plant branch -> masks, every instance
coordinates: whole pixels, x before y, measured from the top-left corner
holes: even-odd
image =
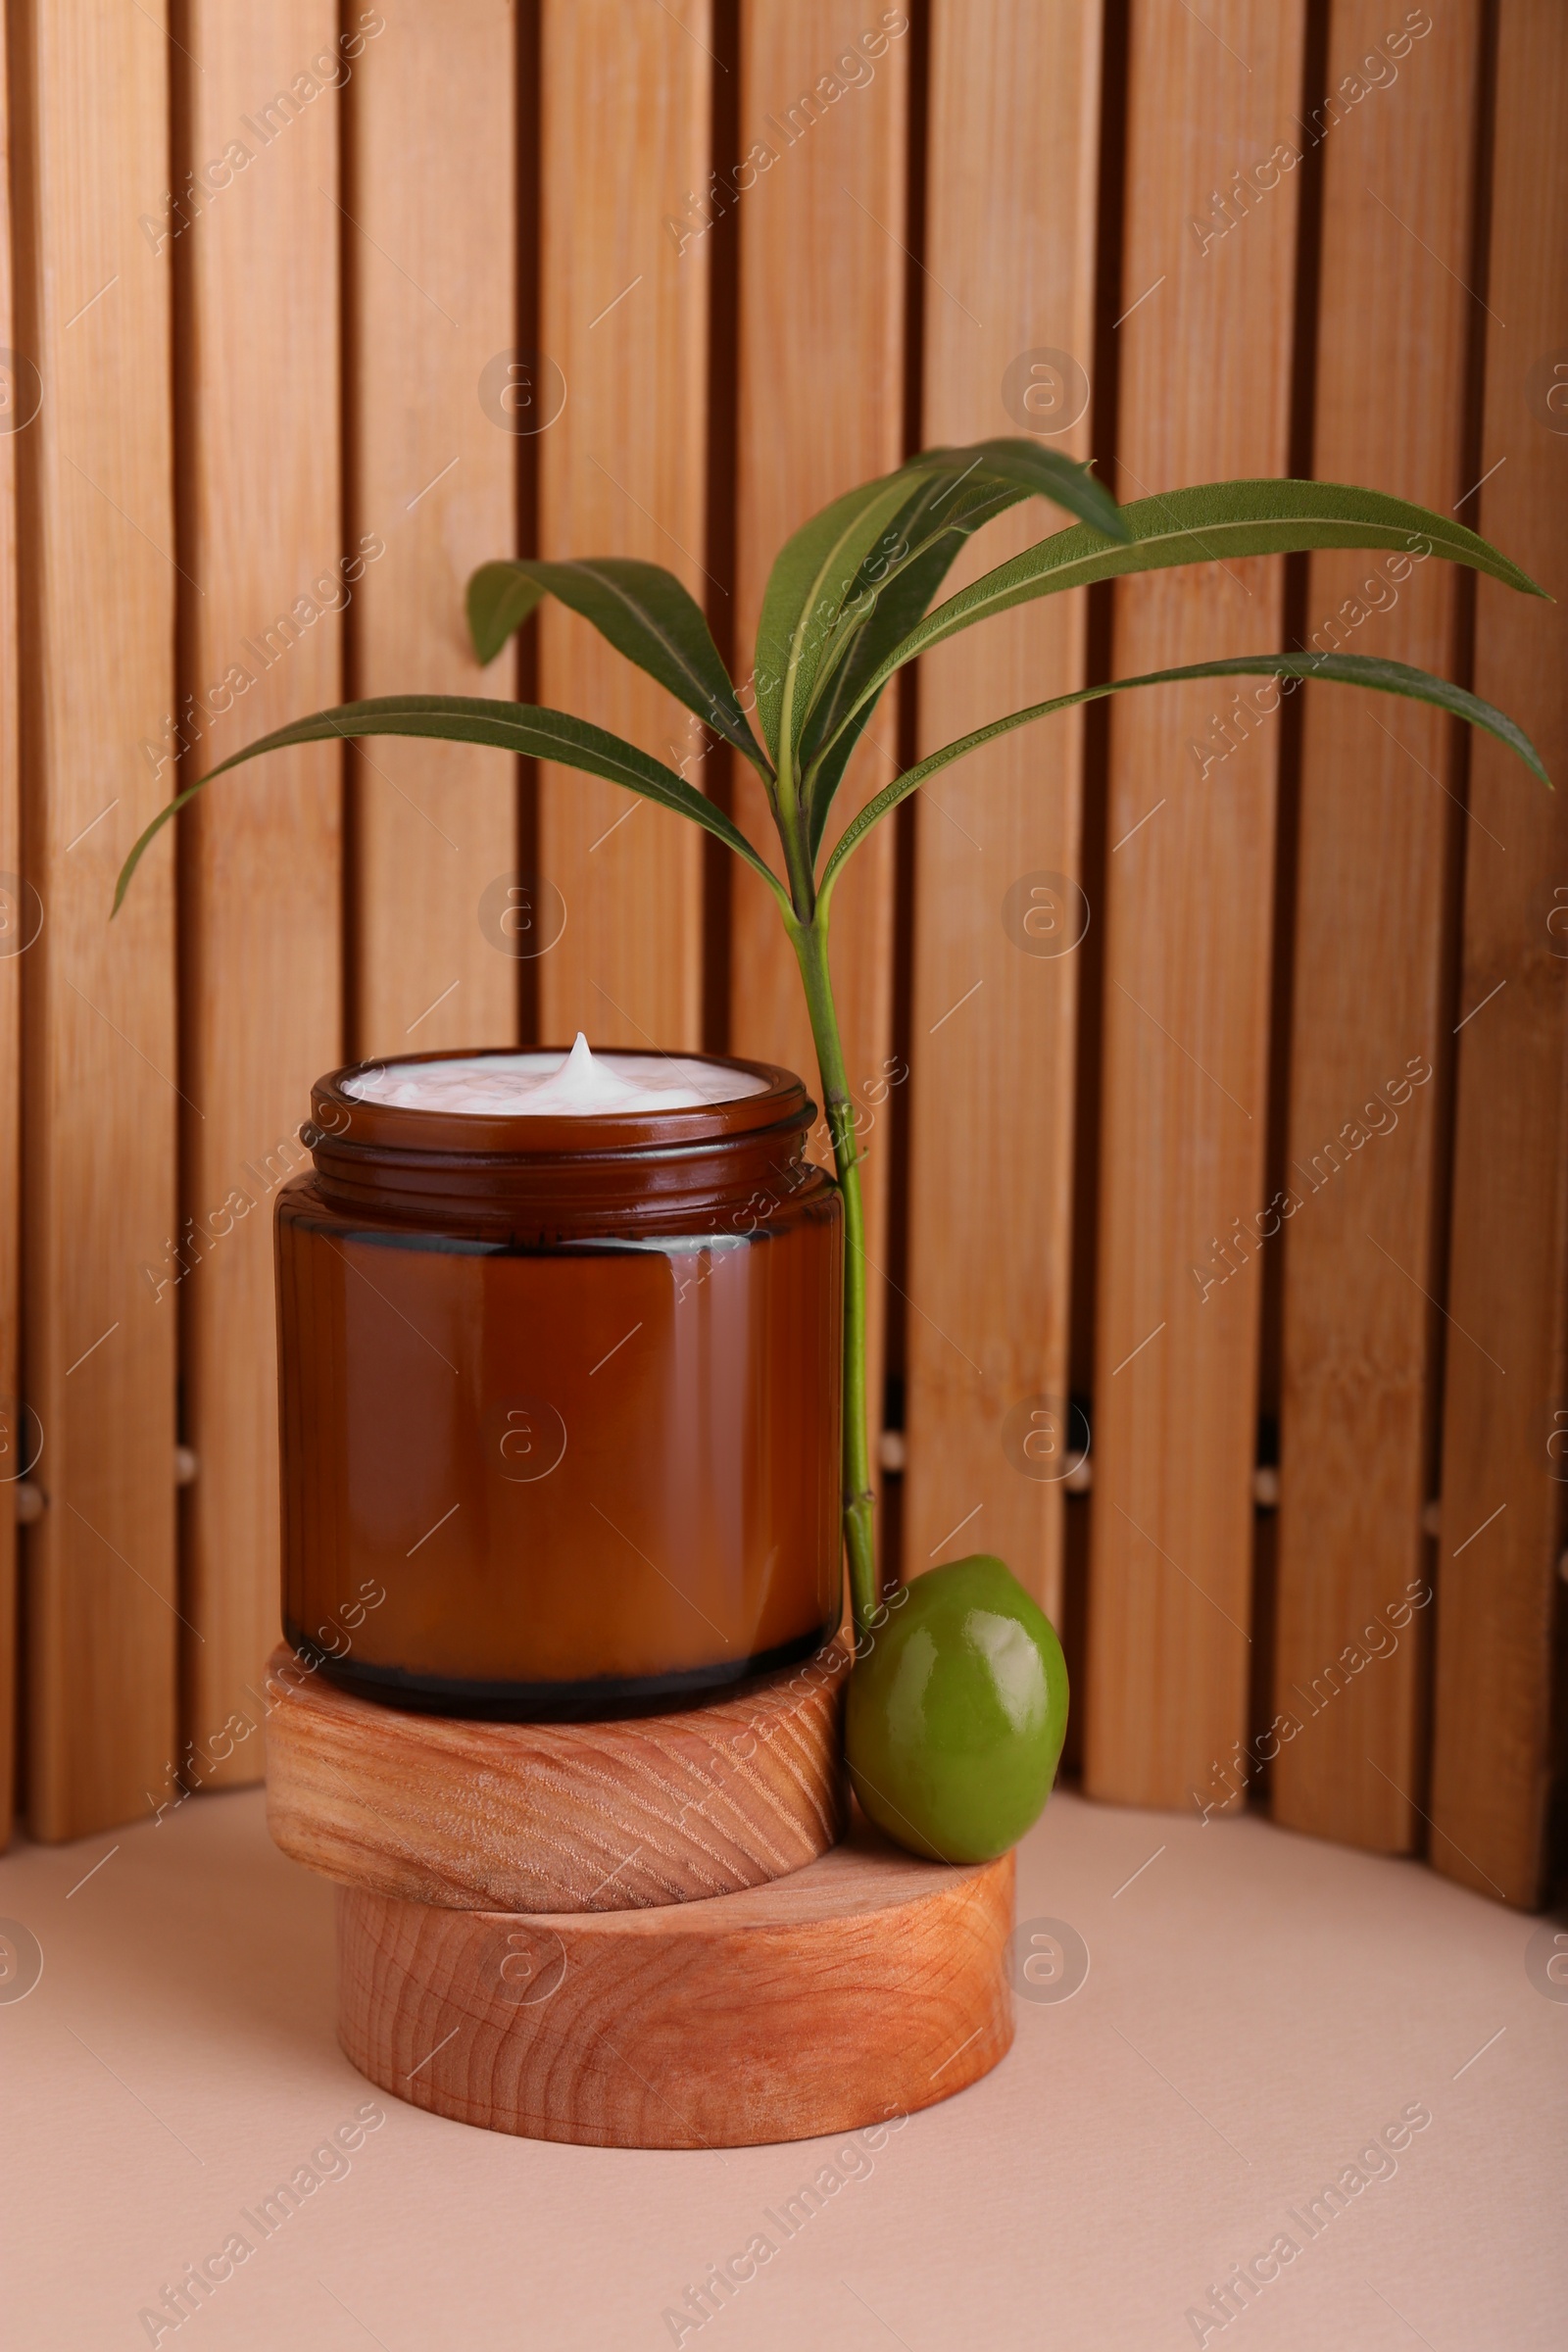
[[[785,918],[800,968],[818,1062],[823,1100],[844,1210],[842,1442],[842,1498],[853,1613],[858,1639],[867,1634],[878,1599],[874,1532],[875,1499],[871,1477],[867,1410],[867,1314],[863,1210],[853,1101],[848,1083],[830,976],[826,907],[822,905],[808,924]]]

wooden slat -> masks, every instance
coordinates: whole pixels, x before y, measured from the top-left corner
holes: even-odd
[[[350,621],[354,692],[365,696],[411,691],[512,697],[514,653],[481,673],[468,647],[463,595],[472,567],[515,548],[517,438],[479,391],[488,367],[515,346],[514,17],[506,0],[457,0],[434,11],[412,0],[387,0],[384,31],[367,43],[347,94],[350,168],[346,183],[353,539],[386,551],[367,565]],[[495,879],[516,873],[516,778],[512,761],[480,748],[380,740],[353,754],[356,859],[356,1054],[514,1043],[517,1034],[517,965],[480,921],[480,900]]]
[[[20,186],[18,344],[38,366],[45,397],[22,442],[26,860],[47,911],[25,977],[26,1393],[43,1425],[48,1510],[28,1538],[29,1804],[35,1835],[68,1838],[139,1814],[175,1755],[174,1317],[140,1269],[161,1262],[175,1214],[176,1084],[172,841],[161,841],[114,927],[107,921],[118,864],[167,793],[141,746],[157,742],[172,709],[175,567],[172,490],[169,256],[137,222],[158,211],[168,170],[167,42],[162,6],[59,8],[25,0],[11,11]]]
[[[743,5],[739,155],[761,145],[775,157],[740,197],[740,254],[736,663],[748,674],[766,575],[786,537],[834,497],[900,463],[905,304],[906,186],[909,32],[880,33],[881,18],[848,0],[805,0],[786,11],[765,0]],[[858,851],[835,896],[832,966],[850,1083],[866,1100],[886,1069],[892,1038],[893,826],[884,825]],[[798,971],[764,886],[734,868],[731,1024],[733,1050],[799,1070],[817,1099],[820,1091]],[[885,1122],[867,1137],[863,1169],[870,1301],[868,1395],[874,1435],[880,1420],[884,1348],[888,1166]],[[893,773],[894,712],[890,695],[851,763],[835,811],[844,821]],[[737,782],[737,815],[760,844],[771,833],[758,787],[744,775]],[[869,27],[885,52],[841,78],[834,65]],[[829,77],[843,94],[816,99],[814,116],[798,102]]]
[[[1543,1827],[1550,1780],[1550,1648],[1554,1566],[1568,1495],[1568,1240],[1564,1228],[1564,1170],[1568,1163],[1568,653],[1563,616],[1568,589],[1568,314],[1562,263],[1568,244],[1568,21],[1552,0],[1513,0],[1500,12],[1484,436],[1477,474],[1497,468],[1466,514],[1560,600],[1550,608],[1482,585],[1478,608],[1475,687],[1515,714],[1530,732],[1559,787],[1549,796],[1489,740],[1474,739],[1460,998],[1452,1241],[1448,1292],[1431,1858],[1445,1874],[1527,1907],[1544,1896]],[[1483,823],[1507,847],[1503,856],[1476,834]]]
[[[1288,1149],[1283,1373],[1275,1705],[1301,1725],[1273,1765],[1274,1816],[1291,1827],[1383,1850],[1407,1851],[1419,1834],[1417,1776],[1426,1615],[1399,1616],[1428,1587],[1421,1516],[1431,1471],[1431,1384],[1439,1321],[1432,1305],[1446,1001],[1445,936],[1464,744],[1451,722],[1415,704],[1319,688],[1305,700]],[[1333,11],[1322,136],[1325,173],[1313,470],[1322,480],[1359,480],[1448,514],[1462,492],[1466,347],[1476,309],[1467,290],[1481,0],[1439,11],[1428,35],[1390,57],[1379,0],[1354,0]],[[1345,554],[1312,559],[1307,601],[1309,643],[1390,657],[1451,675],[1457,580],[1449,565]],[[1470,862],[1503,859],[1501,845],[1472,825]],[[1357,70],[1381,54],[1382,90]],[[1346,1646],[1376,1662],[1348,1673]]]
[[[340,1060],[340,750],[323,746],[277,756],[218,785],[181,818],[181,990],[184,1247],[158,1267],[157,1318],[183,1321],[183,1431],[199,1471],[185,1504],[185,1672],[193,1775],[204,1785],[261,1777],[260,1737],[213,1742],[236,1709],[249,1716],[277,1632],[278,1525],[271,1207],[277,1185],[308,1162],[296,1136],[313,1078]],[[197,0],[189,19],[185,167],[217,187],[172,244],[185,288],[178,395],[184,497],[181,664],[190,719],[160,777],[166,796],[254,737],[341,698],[343,579],[337,433],[322,428],[337,410],[338,103],[328,79],[343,69],[331,0],[288,0],[259,13]],[[251,154],[240,171],[221,161],[231,138]]]
[[[31,925],[22,877],[21,798],[18,729],[16,442],[32,403],[24,369],[8,364],[0,377],[0,1851],[9,1841],[15,1806],[17,1578],[18,1542],[15,1492],[28,1453],[20,1397],[21,1035],[23,961]],[[8,75],[0,59],[0,344],[10,353],[16,342],[13,302],[10,193],[11,116]]]
[[[1206,736],[1220,699],[1201,685],[1119,702],[1111,721],[1096,1415],[1085,1775],[1097,1796],[1185,1806],[1245,1730],[1259,1306],[1256,1282],[1237,1281],[1202,1298],[1188,1268],[1207,1255],[1210,1237],[1257,1206],[1263,1160],[1274,810],[1275,737],[1263,733],[1201,779],[1189,744]],[[1261,163],[1294,127],[1301,62],[1301,0],[1224,0],[1201,15],[1136,0],[1131,10],[1126,231],[1122,270],[1117,496],[1131,497],[1223,476],[1285,471],[1298,176],[1289,172],[1206,250],[1197,229],[1234,171]],[[1118,589],[1112,667],[1124,675],[1280,642],[1280,567],[1256,563],[1209,566]]]
[[[1080,858],[1082,724],[1075,718],[1003,741],[933,781],[917,802],[906,1417],[905,1567],[916,1573],[950,1551],[997,1550],[1054,1617],[1059,1613],[1063,1486],[1022,1474],[1002,1444],[1007,1413],[1065,1394],[1074,1042],[1079,956],[1058,950],[1072,937]],[[929,269],[925,319],[925,439],[942,445],[1017,432],[1034,411],[1004,404],[1004,379],[1019,355],[1052,348],[1091,363],[1100,61],[1099,16],[1066,0],[1025,11],[997,0],[978,7],[943,0],[933,14],[927,201]],[[984,626],[922,663],[918,717],[922,754],[1000,714],[1082,682],[1087,610],[1082,598],[1047,602]],[[1061,525],[1059,512],[1036,501],[979,539],[951,587]],[[1079,396],[1048,362],[1032,395],[1053,448],[1087,455],[1090,415],[1070,423]],[[1055,933],[1004,924],[1004,902],[1019,878],[1044,874],[1065,920]],[[1042,1469],[1064,1470],[1066,1449]]]
[[[540,440],[540,552],[553,557],[629,556],[663,564],[704,601],[708,239],[670,233],[708,177],[711,65],[710,0],[628,11],[618,0],[544,0],[542,78],[542,347],[566,379],[566,408]],[[688,1048],[701,1044],[702,837],[684,820],[578,772],[544,769],[540,787],[541,866],[566,903],[566,929],[540,965],[540,1035],[565,1043],[579,1026],[595,1043]],[[697,745],[683,710],[563,608],[541,614],[540,701],[590,717],[677,766]]]

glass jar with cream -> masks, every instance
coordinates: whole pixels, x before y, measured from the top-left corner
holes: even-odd
[[[368,1696],[437,1712],[518,1718],[594,1714],[713,1690],[808,1653],[839,1621],[841,1225],[837,1186],[804,1154],[813,1109],[799,1079],[769,1064],[638,1053],[592,1054],[581,1035],[570,1052],[426,1054],[339,1072],[318,1082],[305,1134],[316,1167],[282,1190],[277,1209],[284,1634],[333,1679]],[[336,1603],[371,1580],[387,1596],[345,1638]]]

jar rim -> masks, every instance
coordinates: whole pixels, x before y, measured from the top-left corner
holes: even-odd
[[[347,1082],[391,1063],[418,1065],[454,1060],[483,1061],[570,1049],[543,1046],[450,1049],[367,1058],[325,1074],[313,1085],[311,1117],[300,1133],[321,1168],[323,1154],[432,1158],[543,1167],[580,1162],[685,1155],[779,1130],[809,1127],[817,1112],[800,1077],[782,1066],[733,1055],[614,1048],[617,1057],[654,1063],[682,1059],[733,1070],[763,1081],[761,1088],[726,1101],[657,1111],[603,1111],[588,1113],[475,1113],[374,1102],[346,1091]]]

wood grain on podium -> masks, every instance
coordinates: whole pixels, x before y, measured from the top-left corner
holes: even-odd
[[[828,1849],[844,1829],[842,1720],[850,1650],[844,1643],[703,1707],[581,1723],[493,1723],[404,1712],[355,1695],[300,1669],[285,1647],[273,1654],[269,1676],[268,1751],[269,1823],[276,1843],[296,1860],[346,1883],[426,1903],[519,1912],[611,1910],[674,1903],[735,1891],[798,1870]]]
[[[743,1893],[636,1911],[542,1915],[464,1911],[339,1889],[340,2041],[351,2062],[387,2092],[457,2121],[530,2137],[603,2146],[698,2149],[812,2137],[897,2119],[951,2095],[992,2069],[1011,2044],[1014,2018],[1006,1970],[1014,1882],[1013,1854],[972,1869],[924,1863],[886,1844],[858,1818],[849,1839],[793,1876]]]

